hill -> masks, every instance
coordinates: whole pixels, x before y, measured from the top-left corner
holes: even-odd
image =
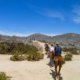
[[[47,42],[55,44],[57,42],[58,42],[62,45],[64,45],[68,47],[73,47],[71,46],[75,47],[74,46],[78,48],[80,48],[79,45],[80,47],[80,34],[73,33],[69,33],[61,35],[54,36],[50,37],[52,36],[43,35],[45,34],[41,34],[35,33],[37,34],[33,34],[27,37],[29,38],[33,38],[40,41]]]
[[[30,44],[32,42],[28,39],[26,38],[28,37],[23,37],[11,36],[0,35],[0,41],[4,41],[11,42],[17,42],[15,43],[20,42],[22,42],[26,44]]]
[[[46,42],[54,44],[57,42],[59,42],[61,46],[65,47],[63,46],[68,47],[78,47],[76,48],[80,49],[80,34],[73,33],[69,33],[55,36],[49,36],[42,34],[38,33],[34,33],[36,34],[33,34],[27,37],[18,37],[14,36],[10,37],[11,36],[6,36],[0,35],[0,41],[4,41],[15,42],[22,42],[26,44],[27,43],[32,43],[30,41],[34,39],[44,42]]]

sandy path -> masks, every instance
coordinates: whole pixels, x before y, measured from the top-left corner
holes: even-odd
[[[11,55],[0,55],[0,71],[3,71],[7,73],[7,75],[12,77],[11,80],[55,80],[54,66],[53,68],[50,68],[48,64],[49,63],[49,59],[46,58],[46,55],[45,55],[43,60],[37,61],[36,62],[22,61],[14,62],[9,60],[10,56]],[[61,71],[60,80],[80,80],[80,55],[74,55],[73,57],[73,61],[67,62],[66,62],[65,66],[64,64]],[[44,49],[44,43],[40,42],[38,42],[43,48]],[[43,53],[45,53],[45,52],[43,49]]]

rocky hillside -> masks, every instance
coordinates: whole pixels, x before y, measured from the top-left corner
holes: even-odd
[[[69,33],[61,35],[53,36],[49,36],[42,34],[41,34],[35,33],[37,34],[33,34],[27,37],[21,37],[11,36],[13,37],[8,36],[4,36],[0,35],[0,41],[6,41],[13,42],[11,41],[16,42],[22,42],[26,44],[27,42],[28,44],[31,43],[31,40],[34,39],[41,41],[55,44],[57,42],[59,42],[61,46],[66,47],[78,47],[76,48],[80,49],[80,34],[73,33]]]
[[[33,34],[27,37],[29,38],[33,38],[37,40],[43,41],[55,44],[57,42],[59,42],[62,46],[71,47],[75,47],[80,48],[80,34],[73,33],[69,33],[61,35],[53,36],[52,37],[50,36],[45,35],[41,34],[39,34],[35,33],[37,34]]]
[[[13,37],[9,36],[6,36],[0,35],[0,41],[4,41],[11,42],[22,42],[26,44],[30,44],[31,42],[31,40],[26,37],[21,37],[11,36]]]

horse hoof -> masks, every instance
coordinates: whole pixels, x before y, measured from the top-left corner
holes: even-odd
[[[50,66],[51,69],[53,66]]]
[[[56,76],[56,80],[59,80],[59,76]]]

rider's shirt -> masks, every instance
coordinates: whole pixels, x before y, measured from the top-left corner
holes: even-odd
[[[55,54],[57,55],[61,55],[61,47],[60,46],[56,46],[55,49]]]
[[[50,52],[54,51],[54,47],[50,47]]]

